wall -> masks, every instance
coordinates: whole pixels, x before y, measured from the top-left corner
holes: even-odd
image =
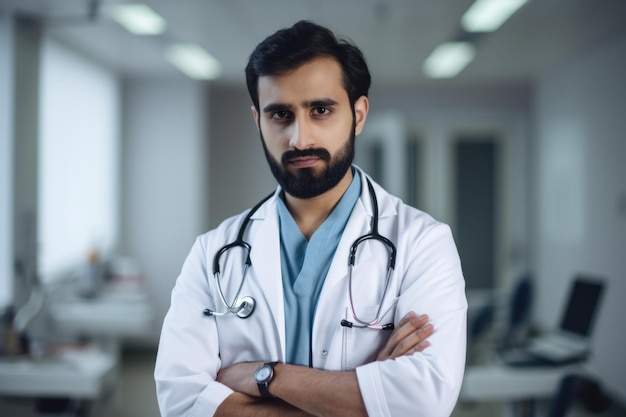
[[[206,196],[207,192],[205,169],[207,157],[205,89],[203,84],[186,80],[130,79],[123,82],[122,161],[121,234],[120,253],[137,259],[146,282],[148,291],[155,309],[154,342],[160,330],[161,323],[170,302],[170,294],[185,258],[196,236],[207,228]]]
[[[242,81],[241,85],[211,86],[209,93],[210,122],[209,133],[210,143],[209,178],[211,191],[209,201],[210,226],[215,227],[223,220],[252,206],[275,188],[276,184],[267,165],[257,129],[251,111],[252,103]]]
[[[38,23],[31,20],[15,18],[14,23],[14,35],[13,100],[13,185],[13,260],[20,265],[19,275],[15,273],[14,304],[20,307],[27,298],[31,280],[33,280],[37,271],[37,243],[38,229],[37,220],[38,198],[38,162],[39,106],[40,95],[39,86],[39,78],[41,39],[41,29]]]
[[[626,143],[624,132],[626,128],[626,84],[623,77],[626,72],[626,37],[621,37],[562,64],[537,81],[535,102],[536,140],[533,146],[533,199],[532,234],[533,262],[538,280],[535,319],[542,328],[556,327],[570,280],[579,272],[606,277],[608,286],[595,328],[591,366],[622,399],[626,402],[626,366],[623,360],[623,353],[626,349],[626,337],[623,321],[626,316],[626,259],[625,255],[626,241]]]
[[[13,23],[9,16],[0,14],[0,91],[5,92],[0,95],[0,312],[12,302],[13,286],[13,272],[12,263],[13,255],[12,228],[13,208],[12,204],[13,182],[13,79]]]
[[[374,86],[370,95],[371,108],[369,112],[373,115],[381,113],[393,113],[404,118],[409,128],[426,142],[426,188],[425,209],[439,219],[449,221],[449,204],[445,190],[449,185],[451,172],[449,164],[448,145],[454,134],[465,131],[495,131],[503,134],[510,145],[508,151],[515,158],[510,158],[509,175],[516,192],[512,196],[512,219],[525,220],[525,196],[527,192],[525,177],[528,132],[527,127],[531,101],[529,85],[522,84],[505,85],[481,85],[401,89],[378,89]],[[515,228],[523,231],[525,223]]]
[[[500,287],[506,290],[512,282],[528,269],[528,182],[527,175],[529,120],[532,91],[528,84],[461,85],[449,87],[378,90],[374,87],[370,96],[370,111],[372,118],[379,114],[393,114],[405,120],[407,131],[421,139],[424,146],[424,175],[423,188],[425,192],[423,209],[438,219],[453,225],[454,219],[452,195],[453,183],[452,141],[459,134],[493,134],[502,138],[503,152],[498,199],[502,218],[495,220],[502,225],[497,236],[498,259],[496,279]],[[487,295],[477,292],[471,294],[470,305]]]

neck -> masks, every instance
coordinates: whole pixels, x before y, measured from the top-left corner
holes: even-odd
[[[287,208],[293,217],[304,236],[308,240],[318,228],[328,217],[350,185],[353,177],[351,167],[336,186],[324,193],[316,197],[308,199],[298,199],[285,192],[285,200]]]

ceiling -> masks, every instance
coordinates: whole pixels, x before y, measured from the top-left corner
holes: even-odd
[[[552,66],[599,43],[626,32],[626,0],[531,0],[496,32],[476,38],[477,57],[455,80],[428,80],[421,71],[421,64],[429,53],[441,42],[454,39],[462,34],[458,22],[473,0],[164,0],[142,0],[167,20],[167,33],[154,37],[133,36],[106,16],[106,7],[122,0],[0,0],[0,11],[42,18],[46,32],[56,39],[125,76],[183,76],[163,58],[165,47],[171,42],[193,42],[201,45],[219,60],[223,67],[223,76],[216,82],[241,82],[248,55],[258,42],[276,30],[290,25],[301,18],[313,20],[354,41],[365,53],[375,82],[379,85],[419,85],[437,83],[526,82]],[[89,17],[89,3],[97,3],[99,12]]]

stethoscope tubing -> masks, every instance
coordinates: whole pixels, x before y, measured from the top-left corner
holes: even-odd
[[[380,326],[380,315],[389,287],[391,275],[395,267],[396,254],[397,252],[395,245],[387,238],[381,235],[378,231],[378,220],[379,216],[377,198],[372,184],[367,178],[367,184],[371,199],[372,209],[373,213],[370,233],[357,238],[351,246],[348,264],[348,274],[349,296],[350,307],[355,323],[345,320],[341,320],[341,325],[345,327],[366,328],[377,330],[391,330],[394,328],[393,323],[388,323]],[[370,321],[366,321],[359,318],[355,310],[352,287],[352,270],[355,265],[358,246],[367,240],[375,240],[380,242],[387,248],[389,256],[383,294],[374,319]]]
[[[374,319],[368,322],[360,319],[355,311],[352,287],[352,266],[349,266],[349,298],[351,311],[354,319],[358,324],[348,322],[342,320],[341,324],[345,327],[366,328],[370,328],[376,330],[388,330],[393,329],[393,324],[380,325],[380,315],[387,293],[393,268],[388,268],[387,270],[385,282],[385,287],[383,291],[383,296],[379,305]]]
[[[213,257],[213,275],[216,282],[218,295],[222,303],[226,308],[225,312],[220,313],[206,308],[202,313],[206,316],[213,316],[222,317],[231,314],[235,314],[242,318],[247,318],[253,313],[256,303],[255,299],[249,296],[239,299],[239,295],[242,289],[247,271],[252,264],[250,256],[251,248],[250,244],[244,241],[243,236],[250,220],[254,213],[268,200],[275,194],[271,193],[265,197],[251,209],[249,210],[240,227],[235,241],[220,248]],[[223,254],[234,247],[241,247],[245,252],[244,268],[238,289],[233,299],[232,303],[228,303],[224,295],[221,285],[221,278],[219,261]]]
[[[374,188],[370,180],[366,178],[373,211],[370,233],[357,238],[351,246],[348,263],[348,272],[349,300],[351,312],[356,323],[341,319],[341,326],[352,328],[368,328],[376,330],[392,330],[394,327],[393,323],[380,324],[380,316],[388,291],[391,279],[391,275],[395,267],[396,253],[396,247],[389,239],[381,235],[378,231],[378,204]],[[256,302],[253,297],[247,296],[240,299],[239,296],[243,286],[247,271],[252,264],[250,257],[251,247],[243,238],[249,222],[252,216],[275,193],[271,193],[254,206],[247,214],[240,226],[236,240],[224,246],[217,251],[213,259],[213,275],[216,282],[218,295],[226,311],[219,313],[209,309],[204,310],[204,315],[222,317],[227,315],[234,314],[241,318],[248,318],[254,310]],[[356,313],[352,288],[352,271],[356,261],[356,255],[359,245],[368,240],[375,240],[380,242],[386,247],[389,256],[383,294],[374,319],[370,321],[361,320]],[[236,247],[241,247],[245,252],[244,268],[239,286],[231,304],[226,300],[221,286],[220,259],[227,251]]]

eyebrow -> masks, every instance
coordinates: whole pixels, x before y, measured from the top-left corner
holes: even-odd
[[[309,108],[326,107],[328,107],[333,106],[338,104],[338,102],[332,99],[328,98],[324,98],[322,99],[315,100],[308,102],[304,102],[304,105]]]
[[[269,104],[263,108],[263,112],[266,113],[273,113],[281,111],[287,111],[292,109],[292,106],[287,104],[277,103],[271,103]]]
[[[327,107],[333,106],[338,104],[338,101],[328,98],[323,98],[310,101],[303,102],[303,106],[308,108]],[[263,108],[263,113],[273,113],[281,111],[289,111],[293,109],[292,105],[281,103],[271,103]]]

